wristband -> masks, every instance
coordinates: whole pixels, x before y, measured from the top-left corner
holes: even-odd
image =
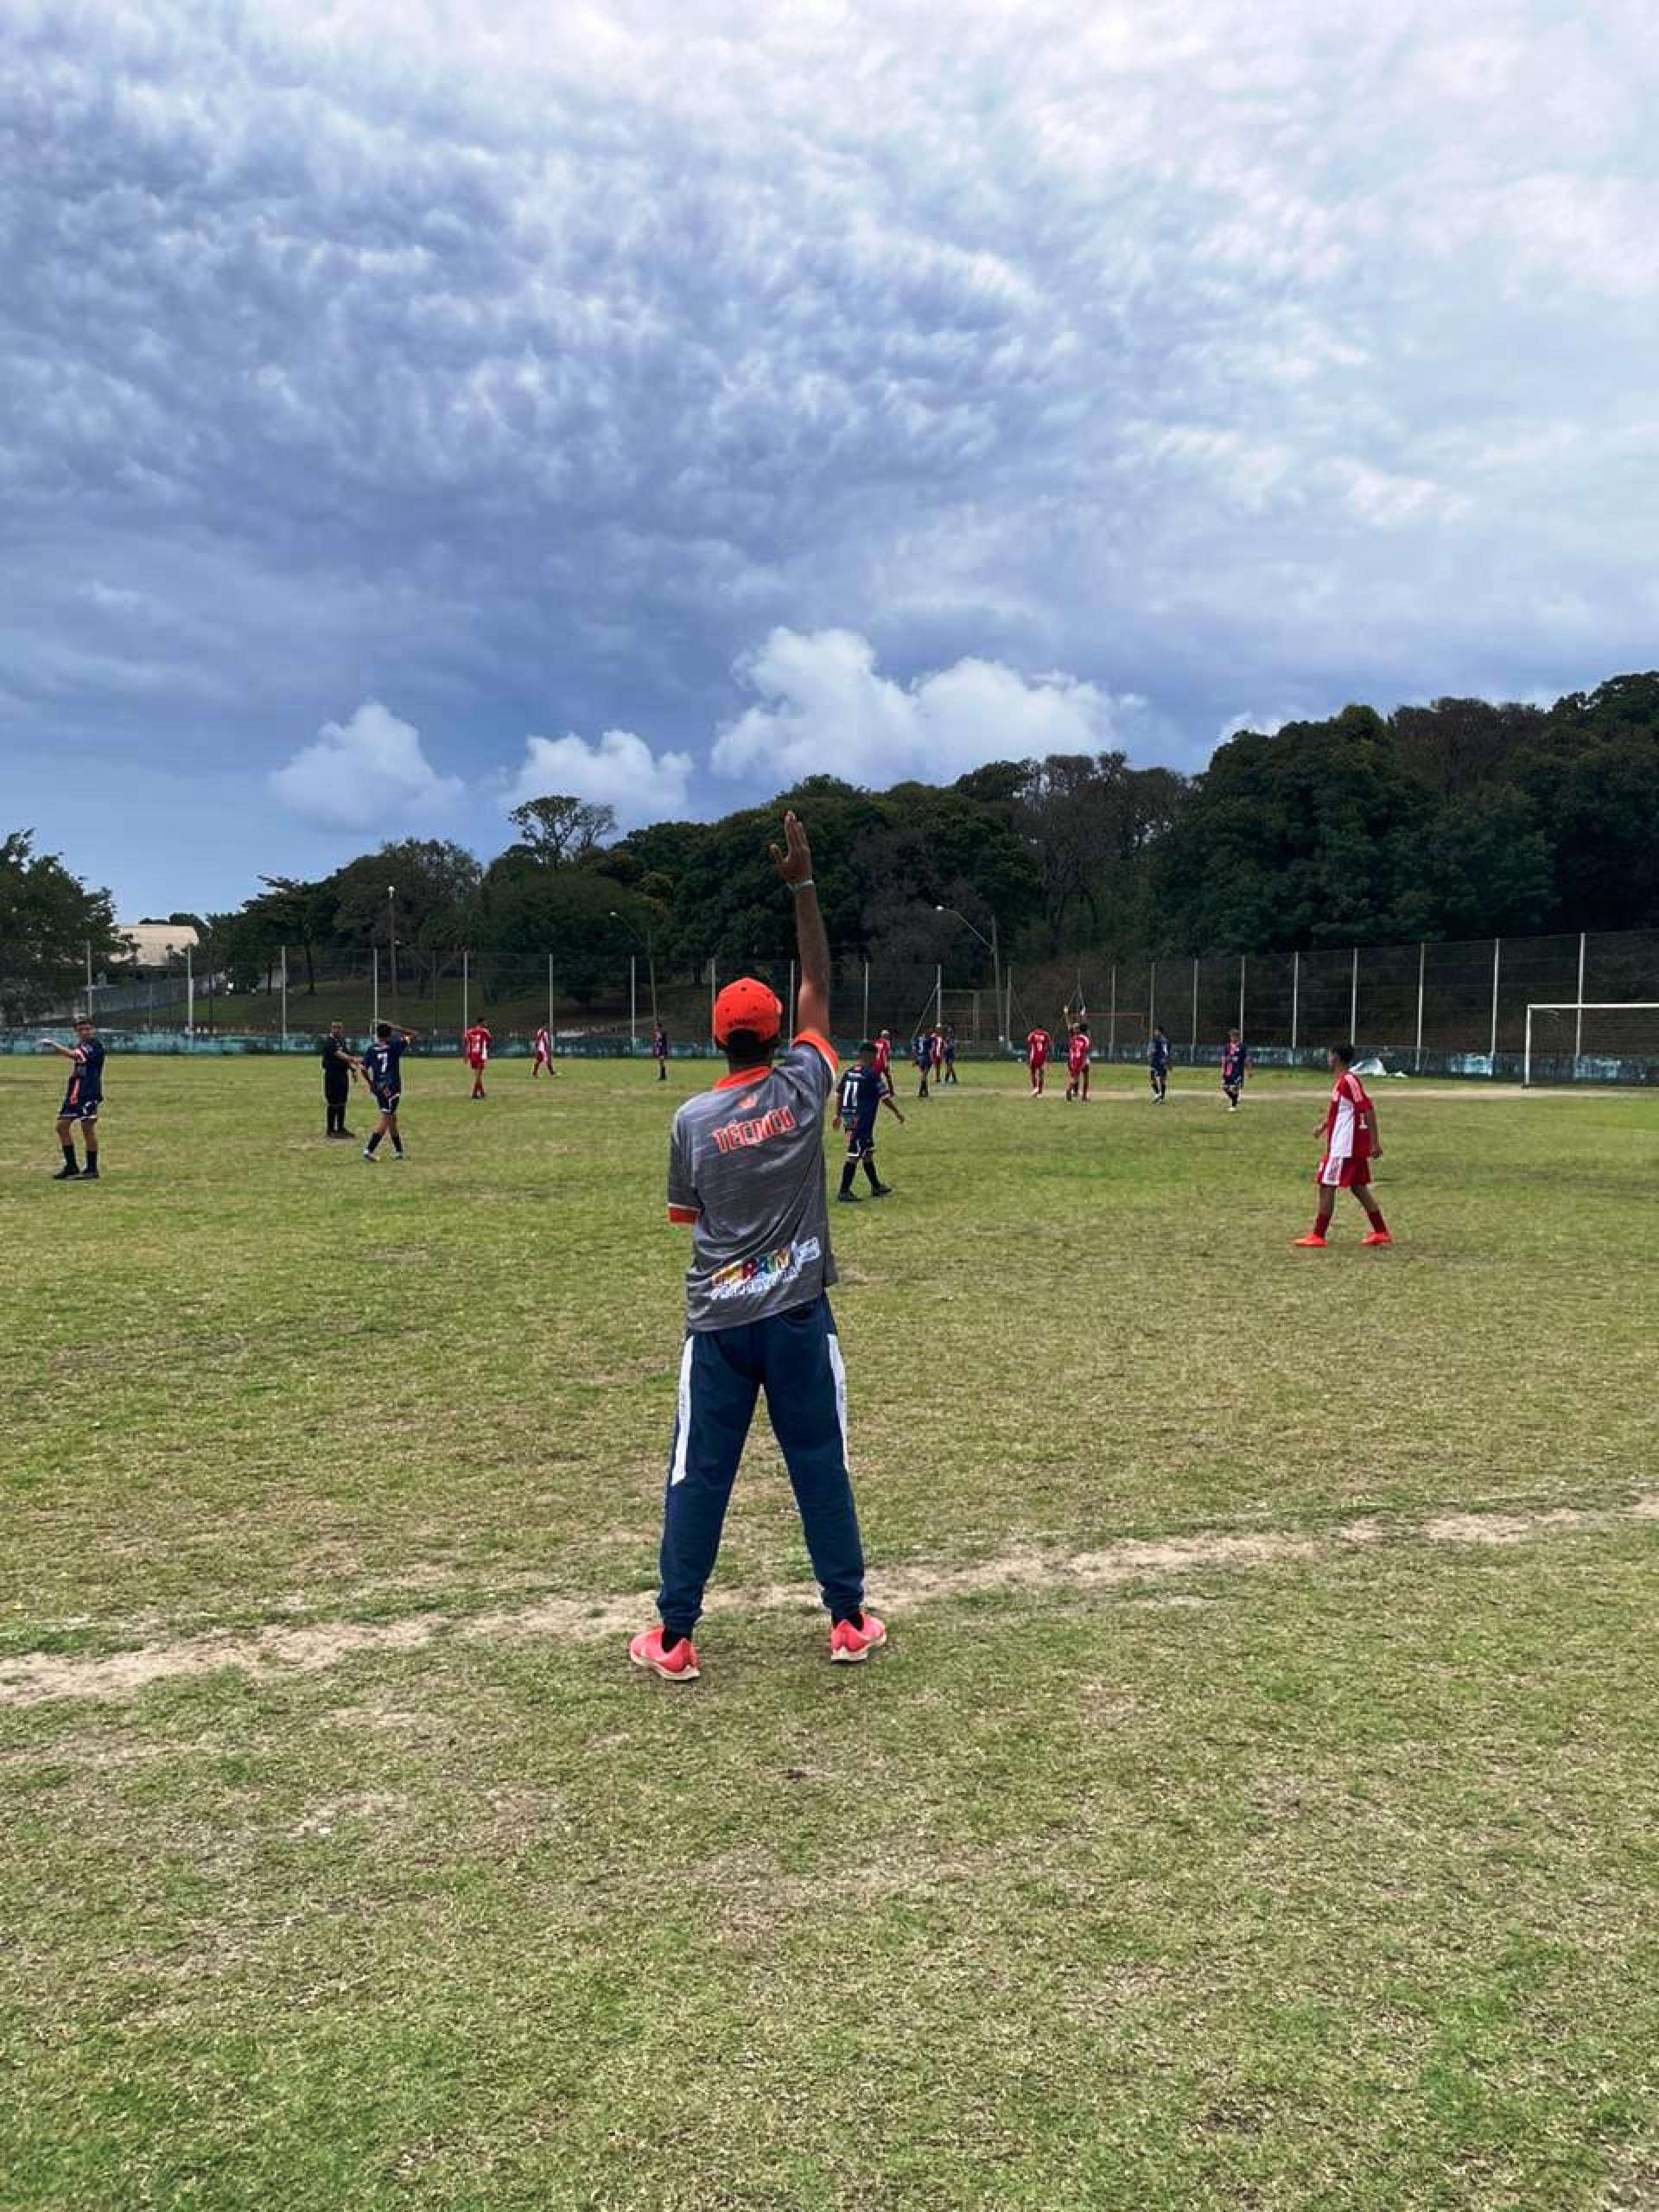
[[[798,893],[810,888],[815,888],[815,880],[810,877],[801,881],[794,884],[790,887],[793,893]]]

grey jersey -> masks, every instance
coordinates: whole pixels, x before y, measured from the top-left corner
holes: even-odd
[[[817,1299],[836,1279],[829,1236],[822,1126],[836,1068],[832,1051],[804,1033],[770,1070],[722,1081],[680,1106],[671,1131],[667,1195],[671,1218],[692,1224],[692,1260],[686,1274],[688,1331],[696,1332],[740,1325]]]

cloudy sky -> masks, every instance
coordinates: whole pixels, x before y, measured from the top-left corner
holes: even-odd
[[[1042,750],[1105,746],[1192,767],[1240,720],[1459,692],[1540,697],[1655,661],[1659,613],[1659,33],[1650,0],[1273,0],[620,1],[605,7],[372,0],[0,0],[0,830],[25,825],[116,894],[122,915],[236,903],[263,871],[319,872],[384,836],[443,833],[493,851],[514,798],[556,788],[613,802],[623,821],[725,810],[817,768],[878,784]]]

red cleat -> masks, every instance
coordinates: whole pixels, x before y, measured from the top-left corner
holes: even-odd
[[[1371,1231],[1361,1240],[1363,1246],[1369,1247],[1390,1246],[1393,1241],[1390,1234],[1385,1230]]]
[[[628,1646],[628,1657],[632,1664],[652,1671],[663,1680],[676,1682],[691,1681],[700,1678],[696,1654],[690,1639],[683,1637],[670,1652],[664,1652],[663,1630],[659,1624],[632,1637]]]
[[[861,1662],[872,1650],[880,1649],[887,1642],[885,1624],[867,1610],[862,1612],[862,1626],[855,1628],[851,1623],[843,1621],[833,1624],[830,1639],[830,1657],[833,1662]]]
[[[1294,1240],[1294,1247],[1303,1249],[1326,1249],[1327,1241],[1325,1237],[1316,1233],[1310,1233]]]

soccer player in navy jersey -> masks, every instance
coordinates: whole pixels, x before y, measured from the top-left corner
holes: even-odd
[[[1249,1056],[1238,1029],[1233,1028],[1229,1031],[1222,1058],[1221,1085],[1228,1103],[1228,1111],[1238,1111],[1249,1065]]]
[[[1150,1086],[1154,1103],[1164,1103],[1167,1093],[1171,1050],[1169,1039],[1160,1026],[1154,1028],[1147,1052]]]
[[[794,899],[800,976],[794,1044],[780,1050],[783,1006],[765,982],[741,977],[718,995],[713,1031],[728,1061],[728,1073],[681,1106],[672,1122],[667,1196],[671,1218],[690,1226],[693,1248],[686,1274],[687,1318],[660,1554],[659,1624],[639,1632],[627,1646],[631,1662],[671,1682],[691,1682],[701,1671],[691,1638],[717,1554],[725,1512],[759,1395],[764,1391],[830,1620],[829,1658],[859,1662],[887,1642],[885,1625],[863,1606],[864,1560],[847,1459],[844,1367],[826,1292],[836,1279],[826,1207],[822,1119],[837,1073],[829,1035],[830,958],[804,830],[792,812],[785,817],[786,849],[771,849],[780,876]]]
[[[874,1198],[888,1196],[891,1187],[880,1182],[874,1162],[874,1128],[880,1108],[885,1103],[902,1124],[904,1117],[878,1065],[874,1042],[867,1039],[860,1046],[858,1058],[842,1079],[833,1128],[847,1131],[847,1149],[837,1202],[858,1203],[853,1186],[861,1163]]]
[[[918,1033],[913,1041],[911,1056],[918,1073],[918,1099],[927,1099],[929,1096],[929,1077],[933,1067],[934,1039],[932,1032]]]
[[[99,1179],[98,1120],[103,1100],[102,1071],[105,1050],[89,1016],[74,1021],[77,1041],[73,1046],[65,1046],[50,1039],[40,1039],[40,1046],[73,1063],[55,1128],[64,1162],[52,1179]],[[72,1135],[78,1125],[81,1130],[86,1150],[86,1166],[79,1166]]]
[[[406,1157],[401,1137],[398,1113],[402,1090],[401,1062],[404,1050],[414,1042],[416,1033],[383,1021],[376,1026],[375,1040],[365,1051],[360,1066],[379,1111],[379,1121],[368,1139],[362,1157],[372,1164],[382,1141],[390,1135],[395,1160],[403,1161]]]

